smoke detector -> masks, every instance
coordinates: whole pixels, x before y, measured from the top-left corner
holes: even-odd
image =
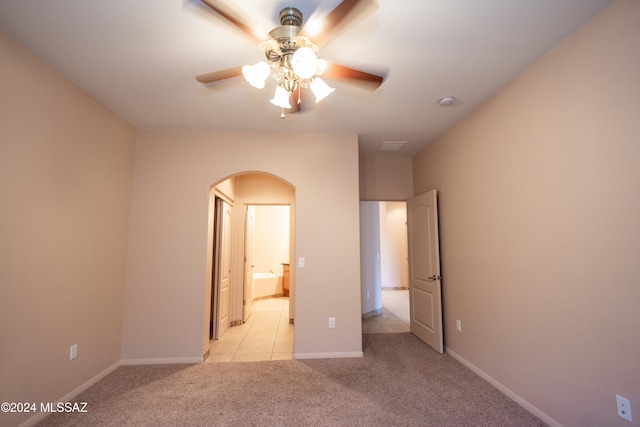
[[[440,106],[448,106],[452,105],[455,101],[456,99],[452,96],[446,96],[442,98],[439,101]]]

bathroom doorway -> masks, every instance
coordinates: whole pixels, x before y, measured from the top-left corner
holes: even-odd
[[[244,306],[243,321],[247,322],[251,315],[254,301],[272,298],[289,297],[289,281],[291,210],[290,205],[245,205],[245,265]]]

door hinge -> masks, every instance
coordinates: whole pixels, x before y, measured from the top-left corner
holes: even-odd
[[[247,305],[246,304],[246,300],[243,300],[243,306]]]

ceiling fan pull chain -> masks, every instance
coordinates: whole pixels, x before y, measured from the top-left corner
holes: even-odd
[[[281,116],[280,117],[281,119],[285,119],[285,117],[284,108],[282,108]]]

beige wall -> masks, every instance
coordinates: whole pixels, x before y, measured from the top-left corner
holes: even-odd
[[[139,131],[137,139],[124,317],[123,358],[125,362],[195,360],[203,354],[206,279],[207,235],[209,187],[227,177],[242,172],[266,172],[285,180],[295,188],[295,257],[305,257],[306,266],[295,270],[296,284],[295,357],[358,356],[362,353],[360,310],[358,207],[358,169],[357,136],[344,134],[234,133],[207,131]],[[328,329],[328,317],[336,317],[336,329]]]
[[[535,64],[518,79],[414,158],[414,192],[418,194],[434,188],[439,190],[446,347],[551,418],[564,426],[630,426],[616,415],[615,394],[630,398],[636,425],[640,425],[640,262],[640,1],[620,0]],[[462,320],[462,332],[455,331],[455,319]]]
[[[0,56],[2,60],[0,84],[0,251],[0,402],[54,402],[83,385],[97,375],[114,368],[120,362],[126,253],[135,130],[0,32]],[[34,414],[0,414],[0,425],[15,425]],[[69,349],[72,344],[78,344],[78,358],[69,361]]]
[[[370,155],[360,157],[359,162],[360,188],[360,200],[365,201],[404,201],[410,198],[413,194],[412,189],[413,185],[412,180],[412,161],[411,157],[405,156],[380,156]]]

